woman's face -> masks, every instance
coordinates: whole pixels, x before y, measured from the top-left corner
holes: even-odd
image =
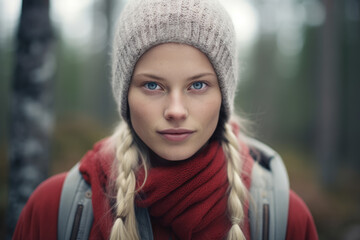
[[[135,67],[129,90],[128,99],[131,122],[135,131],[142,141],[155,153],[166,160],[175,161],[187,159],[196,153],[211,137],[217,126],[221,104],[221,94],[216,74],[206,55],[197,49],[188,45],[172,43],[166,43],[154,47],[141,56]]]

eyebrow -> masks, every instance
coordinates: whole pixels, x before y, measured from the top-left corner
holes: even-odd
[[[217,76],[213,73],[200,73],[202,74],[198,74],[189,78],[189,80],[195,80],[201,78],[205,76],[211,76],[215,77]]]
[[[132,77],[139,77],[143,76],[157,80],[161,81],[165,81],[165,79],[155,75],[151,74],[143,73],[139,73],[141,74],[137,74]]]
[[[150,78],[161,81],[165,81],[165,79],[161,77],[151,74],[145,73],[142,73],[134,75],[134,77],[144,76]],[[201,73],[193,76],[187,79],[190,80],[195,80],[201,78],[205,76],[211,76],[215,77],[217,76],[213,73],[209,73],[211,72],[207,73]]]

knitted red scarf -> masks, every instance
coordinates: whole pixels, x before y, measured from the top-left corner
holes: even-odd
[[[186,239],[224,239],[229,229],[230,225],[227,214],[227,196],[226,192],[228,185],[226,177],[226,165],[223,151],[219,143],[215,142],[205,148],[193,158],[185,161],[175,162],[168,166],[158,166],[150,169],[146,183],[141,192],[141,198],[136,200],[137,206],[149,207],[155,239],[169,239],[169,234],[175,234],[177,238]],[[106,191],[114,158],[112,154],[102,150],[105,140],[96,144],[93,150],[89,151],[82,159],[80,169],[86,181],[90,183],[93,192],[92,199],[94,214],[94,223],[91,233],[91,239],[108,239],[114,219],[110,209],[108,194]],[[240,142],[243,160],[242,179],[246,187],[249,188],[251,181],[250,177],[253,161],[248,152],[247,146]],[[249,223],[246,217],[242,228],[248,240],[249,234]],[[142,183],[144,178],[144,171],[140,170],[138,177],[138,185]],[[247,203],[243,209],[247,214]]]
[[[149,170],[146,182],[136,201],[137,205],[141,207],[147,207],[152,218],[155,239],[169,239],[169,234],[181,239],[224,239],[230,227],[230,222],[227,216],[227,193],[228,186],[225,156],[221,146],[218,142],[213,142],[205,148],[193,158],[185,161],[175,162],[171,163],[171,166],[159,166]],[[140,170],[138,177],[138,186],[144,181],[144,171]]]

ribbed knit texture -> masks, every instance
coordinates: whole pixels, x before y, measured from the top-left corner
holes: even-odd
[[[192,239],[204,240],[213,239],[224,239],[228,232],[231,226],[227,213],[227,204],[228,198],[227,191],[228,187],[226,163],[225,155],[220,144],[214,141],[205,148],[192,159],[187,161],[174,162],[173,164],[164,166],[158,166],[149,170],[146,182],[139,194],[136,204],[141,207],[148,208],[151,217],[153,217],[154,235],[160,234],[166,229],[175,234],[177,239],[189,240]],[[137,178],[138,185],[140,188],[145,176],[144,169],[140,169]],[[158,236],[158,239],[171,239],[166,235],[162,237]]]
[[[125,120],[129,122],[127,97],[129,86],[135,65],[139,58],[149,49],[154,46],[164,43],[171,42],[187,44],[196,48],[205,53],[213,66],[217,75],[223,99],[223,105],[225,109],[226,119],[231,115],[236,87],[237,69],[235,34],[234,28],[231,20],[228,14],[222,6],[217,0],[130,0],[124,8],[119,18],[116,28],[113,45],[112,60],[112,83],[113,93],[118,106],[121,117]]]

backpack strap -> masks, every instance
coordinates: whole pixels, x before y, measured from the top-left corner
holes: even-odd
[[[153,240],[153,235],[151,222],[149,213],[148,212],[147,208],[143,208],[135,207],[135,212],[138,229],[140,237],[141,240]]]
[[[91,189],[90,185],[86,183],[81,174],[79,170],[79,163],[77,163],[68,173],[63,186],[60,200],[58,224],[58,240],[79,239],[88,239],[93,221],[93,211],[91,199],[92,195]]]
[[[66,177],[62,190],[60,201],[58,223],[58,240],[81,239],[88,239],[93,222],[93,211],[91,198],[92,194],[90,185],[84,180],[79,170],[79,162],[70,170]],[[153,236],[152,227],[149,214],[147,208],[139,208],[135,207],[135,212],[140,238],[142,240],[153,240]]]
[[[248,139],[247,141],[251,150],[255,152],[260,157],[254,165],[252,172],[252,181],[250,189],[251,198],[249,210],[250,219],[251,237],[253,239],[265,239],[272,240],[285,239],[286,237],[287,224],[289,200],[289,181],[285,166],[280,156],[273,150],[264,144],[253,139]]]

